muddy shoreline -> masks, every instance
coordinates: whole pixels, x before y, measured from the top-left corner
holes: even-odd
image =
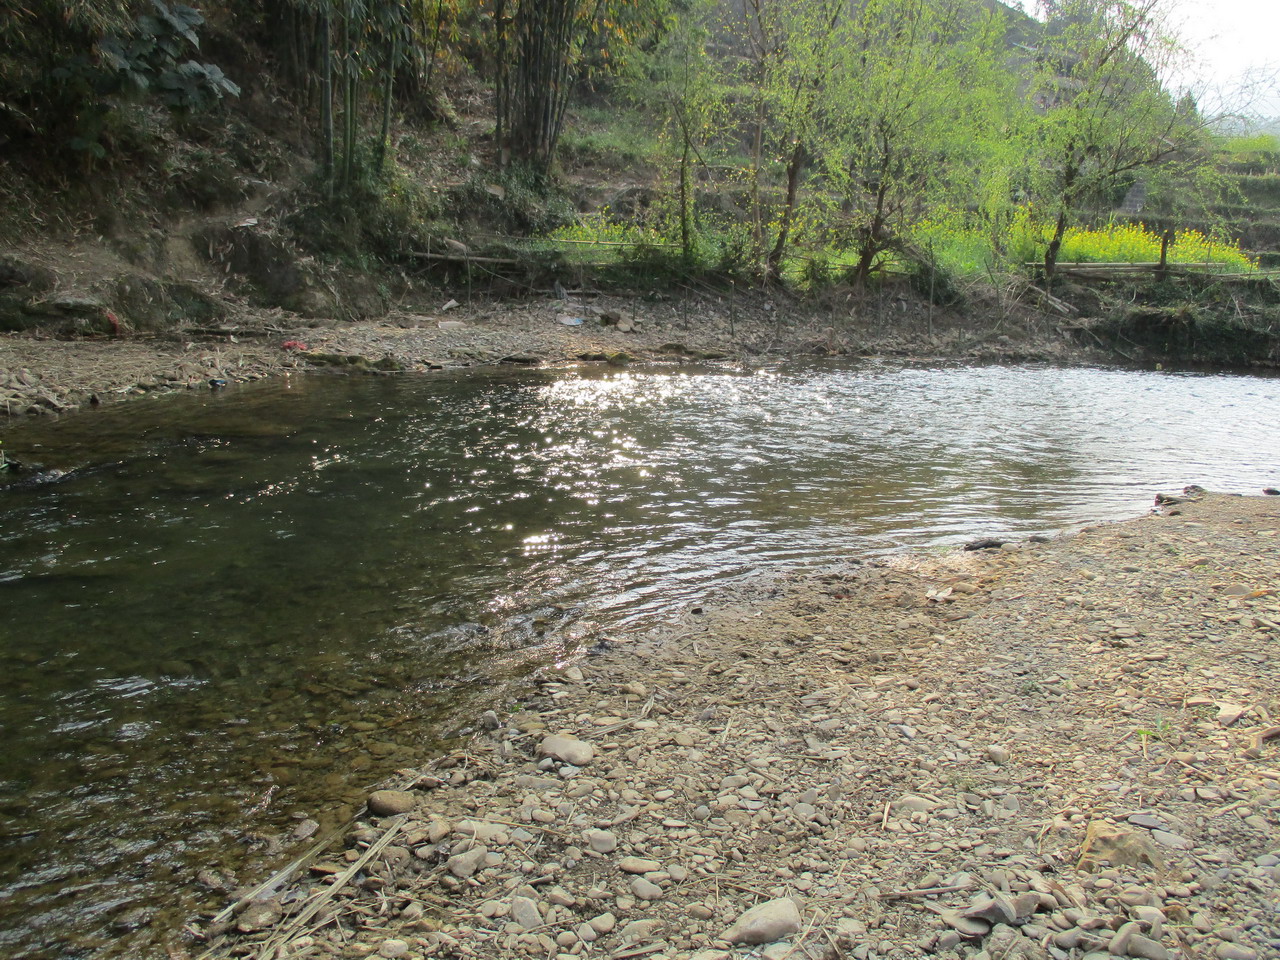
[[[1255,960],[1280,951],[1276,896],[1280,875],[1280,681],[1269,664],[1280,629],[1280,498],[1206,495],[1194,491],[1137,520],[1095,526],[1045,542],[886,560],[765,580],[667,628],[602,644],[594,654],[541,677],[524,698],[475,718],[476,733],[465,748],[402,773],[352,829],[271,888],[236,891],[223,914],[194,923],[190,957],[639,957],[722,960],[735,956],[897,958],[1200,958]]]
[[[164,335],[64,338],[27,333],[0,334],[0,408],[8,420],[66,413],[85,407],[177,390],[215,390],[237,383],[319,369],[369,373],[412,372],[501,364],[692,362],[795,356],[903,356],[974,361],[1039,361],[1063,364],[1113,362],[1116,358],[1086,347],[1050,326],[1031,322],[984,324],[938,313],[935,323],[926,306],[904,300],[833,320],[834,311],[761,299],[748,306],[712,297],[659,300],[594,296],[580,299],[476,302],[442,309],[445,303],[406,305],[381,320],[354,322],[290,320],[277,314],[244,313],[234,324],[174,330]]]

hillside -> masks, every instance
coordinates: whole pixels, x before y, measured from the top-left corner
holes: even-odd
[[[114,337],[342,322],[428,312],[449,299],[543,295],[561,289],[737,298],[756,288],[838,326],[900,298],[958,322],[1000,329],[1011,315],[1028,328],[1047,301],[1020,263],[1043,258],[1049,276],[1076,229],[1110,217],[1127,191],[1151,172],[1153,222],[1228,232],[1254,251],[1274,245],[1277,219],[1269,154],[1232,159],[1224,169],[1236,182],[1210,218],[1162,218],[1160,183],[1182,195],[1193,166],[1204,164],[1200,129],[1152,90],[1143,94],[1154,143],[1185,136],[1175,151],[1129,157],[1103,124],[1083,157],[1046,154],[1031,167],[999,131],[1025,125],[1028,143],[1060,135],[1054,100],[1135,96],[1150,71],[1104,63],[1087,75],[1089,3],[1050,30],[993,0],[888,0],[861,18],[829,4],[832,30],[810,18],[823,4],[623,3],[604,20],[566,20],[565,72],[547,82],[556,128],[528,133],[544,154],[519,140],[536,84],[520,96],[528,35],[552,7],[573,13],[575,4],[441,3],[432,12],[395,1],[348,9],[299,3],[172,5],[83,0],[73,5],[36,4],[3,25],[0,91],[0,329],[64,336]],[[938,41],[903,49],[894,23],[933,23]],[[1083,297],[1066,316],[1104,312],[1127,298],[1104,290]],[[1003,239],[1020,210],[1062,211]],[[962,267],[951,252],[983,236],[980,259]],[[1054,98],[1033,92],[1045,63],[1053,65]],[[885,150],[867,152],[861,130],[882,129]],[[1216,246],[1227,270],[1243,256],[1230,240]],[[999,168],[1005,185],[975,183],[976,171]],[[843,75],[855,44],[865,51],[858,74]],[[919,224],[965,223],[924,235]],[[883,95],[854,95],[875,80]],[[1267,305],[1249,323],[1272,322]]]

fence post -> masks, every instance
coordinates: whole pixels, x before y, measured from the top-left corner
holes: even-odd
[[[1159,279],[1164,280],[1167,275],[1167,256],[1168,248],[1173,240],[1174,232],[1172,227],[1166,229],[1162,237],[1159,264],[1157,270],[1157,275]]]

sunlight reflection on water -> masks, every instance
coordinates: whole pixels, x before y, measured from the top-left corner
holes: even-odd
[[[158,939],[193,907],[187,877],[213,859],[236,864],[245,816],[278,787],[253,831],[287,831],[292,811],[321,817],[393,768],[414,762],[443,726],[464,723],[501,677],[556,659],[610,631],[655,621],[763,568],[822,563],[997,534],[1018,536],[1142,513],[1155,493],[1194,483],[1234,492],[1280,483],[1280,381],[1268,378],[1017,367],[923,367],[892,363],[810,363],[759,370],[546,370],[407,378],[308,378],[25,425],[5,436],[11,455],[84,469],[67,481],[0,497],[3,684],[0,688],[0,809],[13,825],[0,833],[0,951],[34,957],[161,955]],[[171,903],[152,926],[124,936],[111,925],[126,906]]]

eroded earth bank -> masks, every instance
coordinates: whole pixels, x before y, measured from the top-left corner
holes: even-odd
[[[190,946],[192,955],[276,957],[588,957],[720,960],[731,957],[1148,958],[1245,959],[1280,956],[1277,882],[1280,878],[1280,682],[1271,659],[1280,631],[1280,498],[1204,495],[1194,490],[1138,520],[1102,525],[1047,542],[880,561],[764,582],[658,632],[616,637],[587,658],[546,675],[514,711],[488,712],[465,750],[402,772],[355,826],[284,880],[238,897],[220,917],[193,925],[207,941]]]

